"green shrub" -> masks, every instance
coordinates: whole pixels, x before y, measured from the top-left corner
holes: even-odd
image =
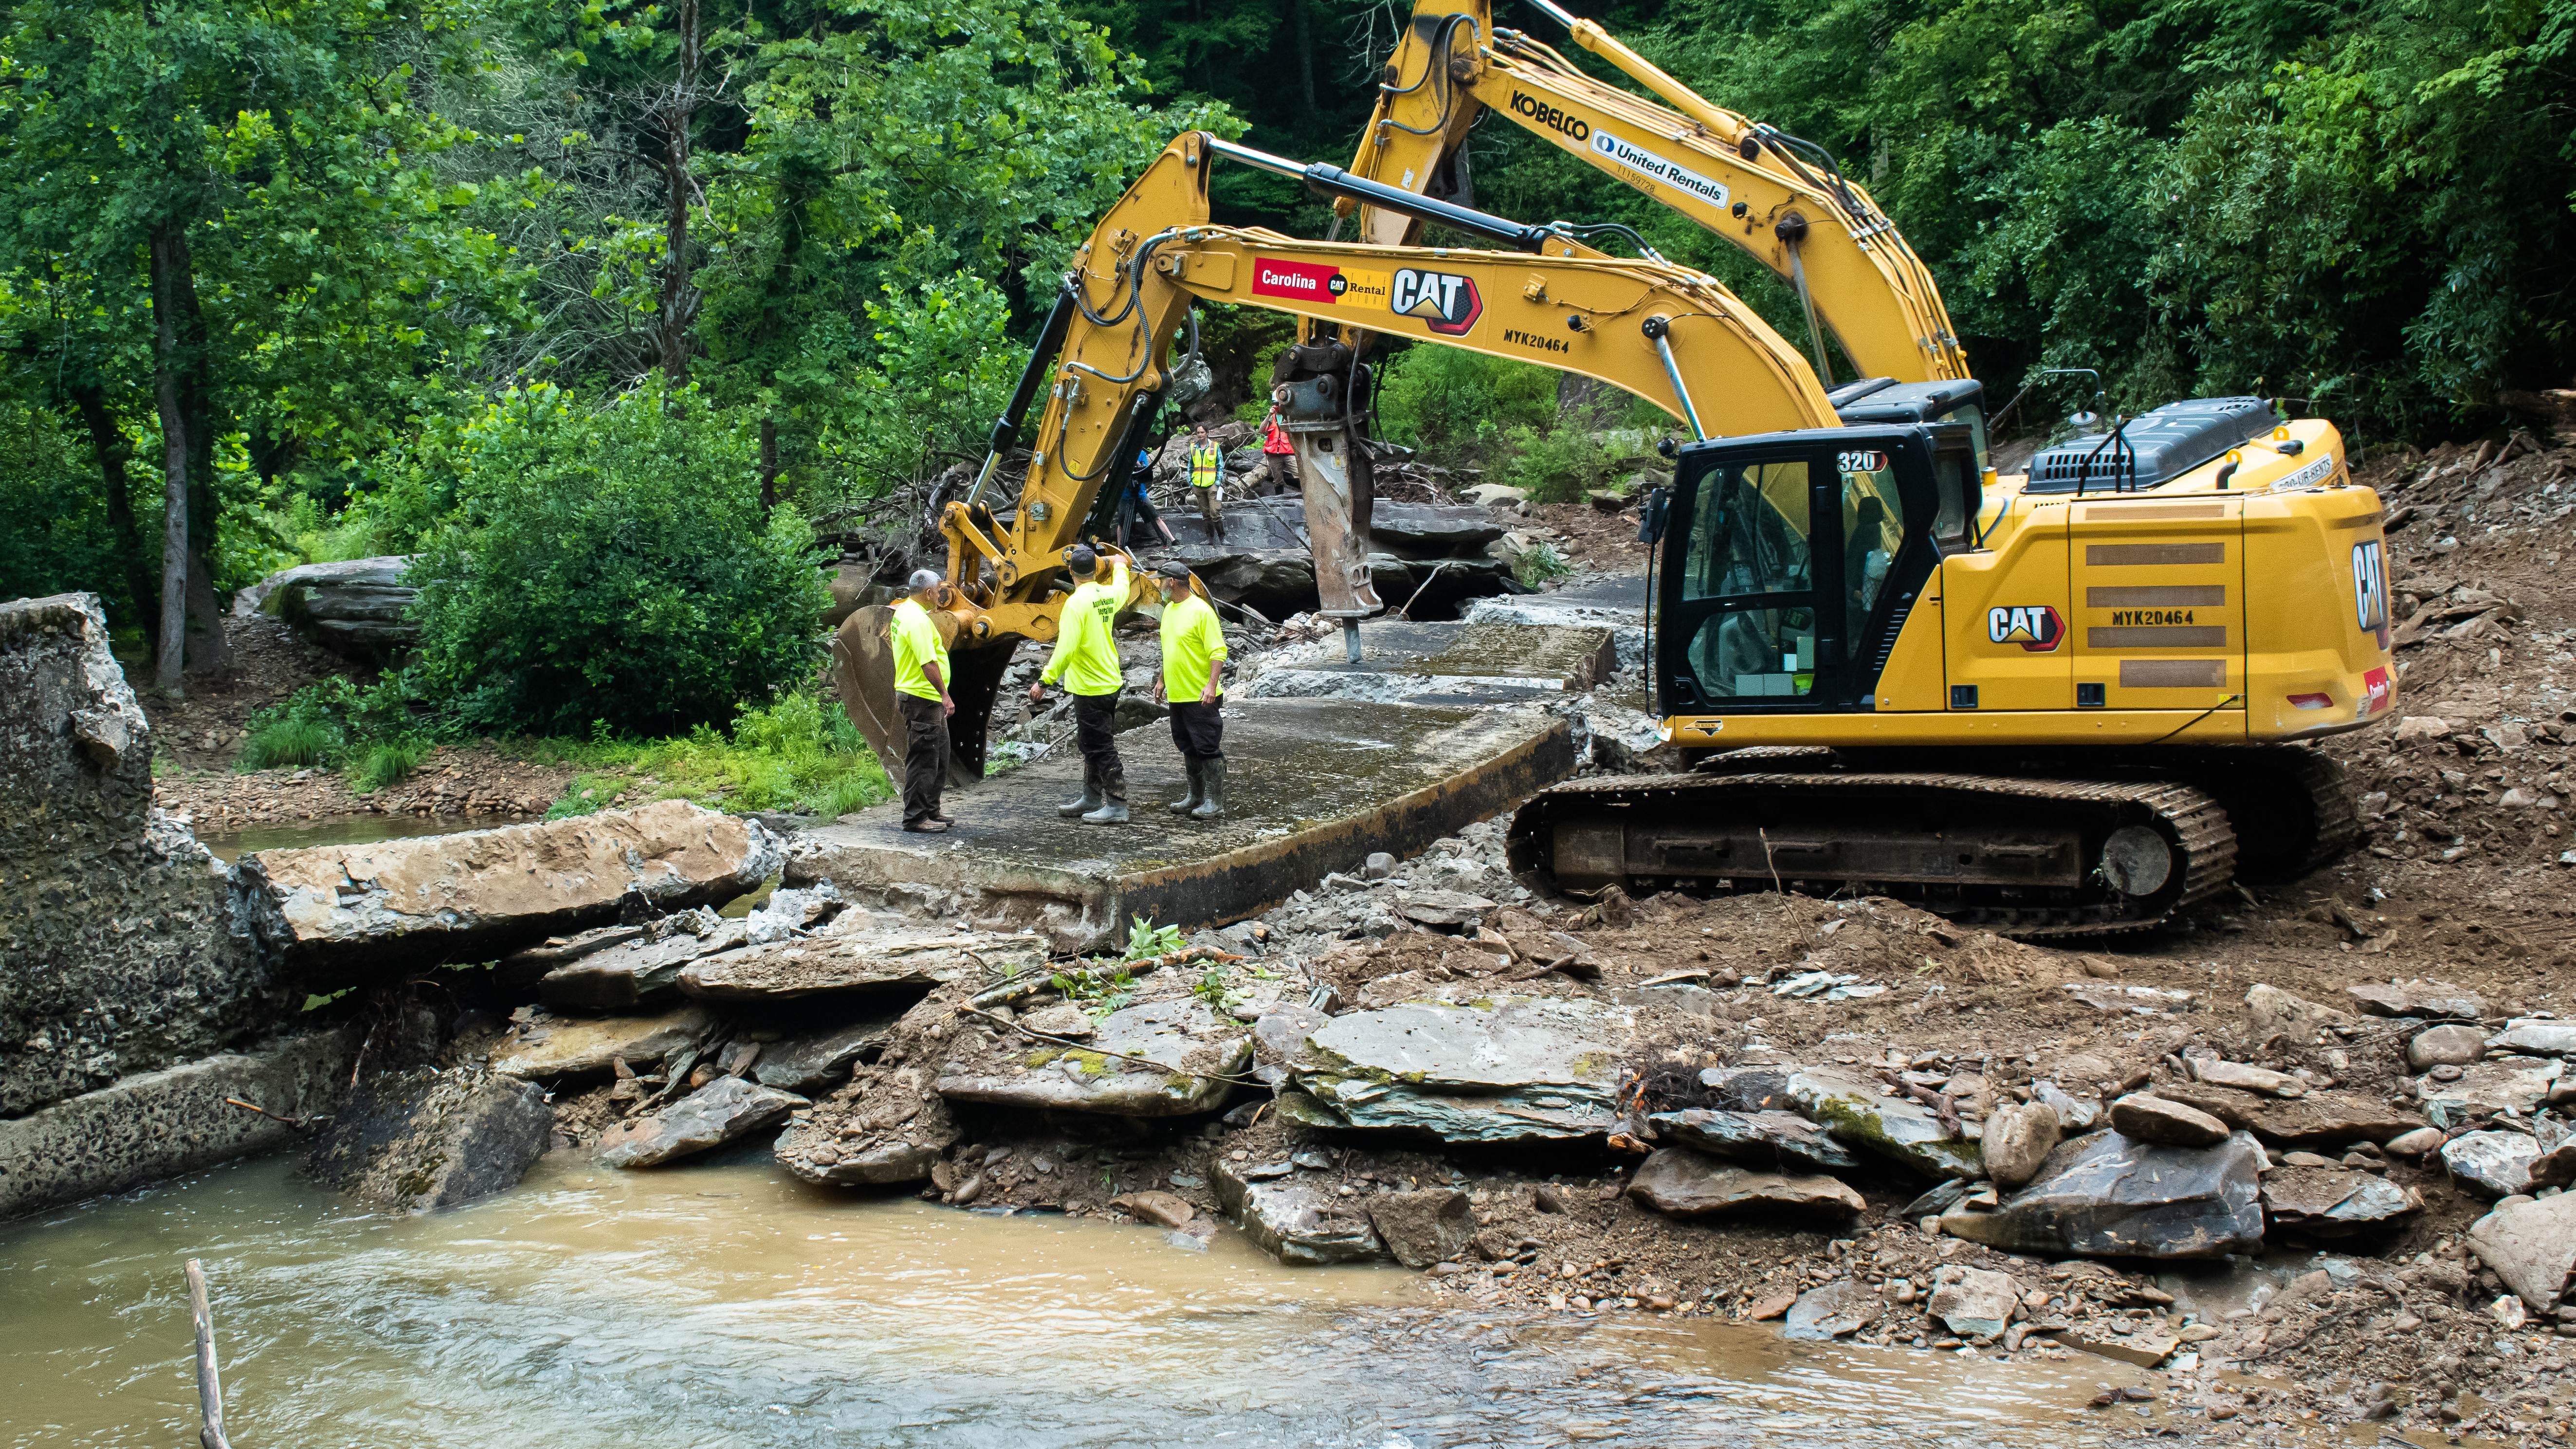
[[[813,561],[812,531],[788,508],[761,517],[754,430],[748,418],[719,413],[693,388],[673,393],[653,382],[595,410],[546,385],[506,393],[463,430],[457,512],[435,528],[409,578],[419,586],[420,661],[415,670],[424,688],[464,727],[554,734],[600,722],[635,735],[674,733],[725,718],[742,699],[764,699],[811,671],[820,654],[818,615],[828,594]]]
[[[606,806],[622,790],[633,804],[644,798],[682,798],[739,813],[773,810],[836,816],[889,799],[895,793],[874,755],[839,706],[800,691],[740,712],[729,735],[703,724],[682,737],[653,741],[615,740],[596,730],[588,740],[556,739],[536,743],[529,752],[541,760],[584,767],[547,813],[550,820],[591,813]]]
[[[1556,422],[1559,371],[1446,346],[1416,345],[1385,361],[1378,399],[1379,418],[1386,437],[1405,446],[1436,448],[1495,443],[1512,427],[1545,428]]]
[[[1541,541],[1533,544],[1513,560],[1514,575],[1525,586],[1536,589],[1549,580],[1565,576],[1573,571],[1572,566],[1551,543]]]
[[[1501,481],[1525,491],[1529,497],[1544,503],[1568,503],[1608,481],[1614,462],[1597,435],[1581,418],[1570,418],[1561,425],[1546,427],[1515,426],[1506,433],[1507,458],[1498,472]]]

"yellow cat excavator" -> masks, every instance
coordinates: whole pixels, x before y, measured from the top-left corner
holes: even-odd
[[[1012,641],[1052,638],[1067,581],[1062,560],[1102,487],[1116,487],[1175,368],[1174,337],[1195,300],[1274,308],[1312,324],[1535,360],[1610,383],[1662,406],[1690,431],[1656,537],[1649,668],[1667,738],[1684,751],[1720,753],[1690,775],[1578,781],[1542,793],[1514,818],[1512,862],[1571,888],[1725,883],[1866,888],[2020,936],[2138,928],[2225,888],[2236,872],[2296,872],[2342,848],[2358,828],[2332,762],[2293,743],[2387,719],[2394,694],[2379,500],[2349,479],[2341,436],[2322,419],[2283,420],[2253,397],[2180,401],[2039,454],[2024,480],[1984,481],[1969,424],[1841,418],[1798,351],[1705,275],[1655,261],[1600,257],[1565,235],[1192,133],[1175,140],[1104,218],[1075,263],[973,493],[943,511],[949,581],[936,616],[954,651],[959,755],[980,774],[986,717]],[[1275,383],[1299,456],[1326,603],[1366,578],[1369,367],[1343,341],[1294,347]],[[1220,157],[1299,177],[1316,190],[1453,226],[1510,252],[1317,242],[1208,223],[1208,170]],[[858,720],[891,686],[862,615],[839,638],[844,694]],[[1048,395],[1015,495],[985,497],[1039,390]]]

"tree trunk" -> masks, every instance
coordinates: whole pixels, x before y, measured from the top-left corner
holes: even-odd
[[[661,294],[660,367],[666,379],[675,386],[685,381],[693,325],[700,299],[690,284],[689,214],[692,189],[690,138],[700,63],[698,0],[679,0],[677,15],[681,42],[678,80],[665,111],[664,167],[668,194],[666,217],[666,267]]]
[[[1300,0],[1296,9],[1298,51],[1305,107],[1310,114],[1318,109],[1318,101],[1315,78],[1314,51],[1310,0]]]
[[[163,436],[165,523],[155,679],[160,688],[174,695],[180,693],[185,654],[186,595],[189,572],[189,449],[186,423],[180,401],[180,355],[175,282],[184,245],[173,226],[155,229],[150,240],[151,295],[156,329],[155,362],[155,398]]]
[[[764,416],[760,424],[759,442],[760,496],[761,505],[765,515],[774,509],[778,501],[777,482],[779,470],[777,450],[777,430],[774,416]]]
[[[214,486],[216,471],[212,445],[225,429],[215,417],[213,389],[206,372],[207,336],[202,309],[194,284],[193,261],[183,235],[174,235],[173,310],[178,336],[178,396],[187,444],[190,502],[188,512],[189,583],[187,605],[189,624],[184,672],[220,676],[230,672],[231,658],[208,562],[217,553],[220,509]]]
[[[89,436],[103,481],[109,523],[125,566],[126,580],[133,606],[149,642],[153,623],[159,616],[159,598],[146,557],[132,503],[127,465],[132,449],[106,402],[103,387],[90,382],[71,388],[71,396]]]

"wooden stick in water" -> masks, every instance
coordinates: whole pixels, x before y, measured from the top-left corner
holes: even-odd
[[[188,1259],[185,1269],[195,1334],[197,1387],[203,1424],[200,1437],[203,1449],[230,1449],[223,1427],[222,1398],[205,1278],[199,1260]]]

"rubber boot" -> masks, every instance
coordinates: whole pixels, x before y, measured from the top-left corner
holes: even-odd
[[[1059,806],[1059,815],[1068,818],[1083,817],[1101,808],[1105,802],[1097,772],[1086,764],[1083,786],[1083,795],[1078,799]]]
[[[1102,783],[1102,791],[1106,798],[1100,807],[1081,816],[1084,823],[1099,825],[1116,825],[1128,823],[1130,818],[1123,771],[1107,774]]]
[[[1185,756],[1184,763],[1189,785],[1187,799],[1168,803],[1167,809],[1176,814],[1188,815],[1199,807],[1204,798],[1202,761],[1198,758]]]
[[[1192,819],[1210,821],[1221,818],[1224,812],[1224,796],[1227,760],[1219,754],[1197,762],[1204,796],[1201,804],[1189,813]]]

